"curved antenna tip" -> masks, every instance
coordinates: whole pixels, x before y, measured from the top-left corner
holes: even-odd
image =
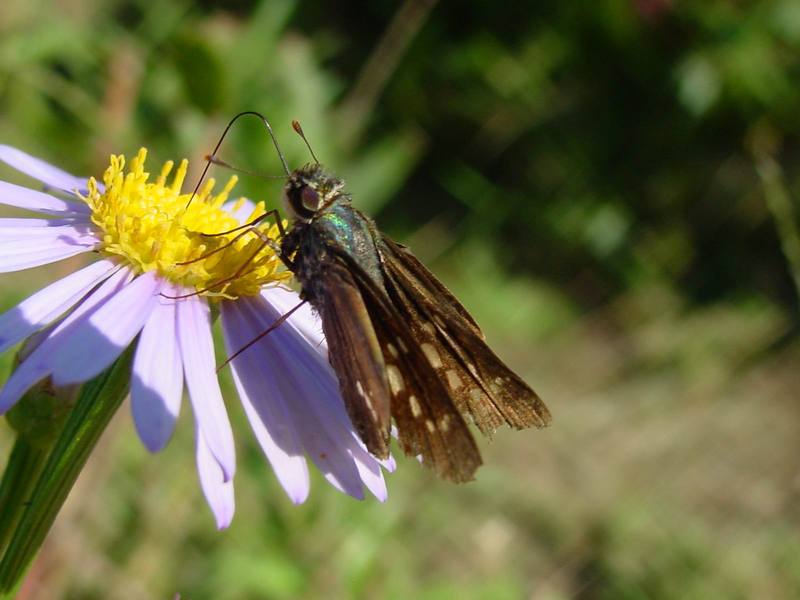
[[[315,162],[319,165],[320,163],[310,145],[298,120],[292,120],[292,126],[296,133],[301,137],[308,149],[311,155]]]

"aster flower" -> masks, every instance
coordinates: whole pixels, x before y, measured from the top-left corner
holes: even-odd
[[[210,179],[189,204],[190,194],[180,193],[188,165],[184,159],[169,182],[174,163],[167,162],[154,182],[144,170],[146,151],[142,148],[126,170],[125,157],[113,156],[101,182],[76,177],[13,148],[0,145],[0,160],[45,184],[45,193],[0,181],[0,204],[33,211],[46,218],[0,218],[0,272],[13,272],[84,254],[99,259],[44,288],[0,317],[0,353],[39,331],[36,347],[18,365],[0,392],[0,414],[7,412],[32,386],[49,377],[55,387],[84,383],[106,370],[137,337],[131,384],[131,408],[136,429],[144,445],[153,453],[165,447],[174,429],[186,385],[196,425],[196,460],[201,487],[221,529],[229,524],[234,513],[233,479],[235,471],[234,439],[216,373],[212,333],[212,304],[219,307],[227,352],[233,354],[299,302],[296,294],[282,286],[289,277],[272,251],[254,235],[229,232],[240,224],[231,211],[252,220],[264,212],[263,205],[225,204],[237,178],[233,177],[216,195]],[[294,503],[304,502],[309,492],[308,456],[335,488],[362,499],[364,486],[383,502],[387,496],[381,468],[394,469],[393,462],[379,463],[361,444],[343,407],[318,320],[304,305],[282,325],[231,361],[233,377],[252,429],[283,488]],[[276,237],[276,227],[260,226],[264,234]]]

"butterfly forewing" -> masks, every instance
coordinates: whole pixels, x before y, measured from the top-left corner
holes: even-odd
[[[380,458],[388,458],[391,422],[389,385],[383,355],[360,291],[351,272],[344,265],[333,261],[319,276],[323,278],[322,284],[329,290],[318,309],[322,318],[323,330],[328,343],[330,363],[339,378],[342,393],[348,413],[363,442],[371,453]]]
[[[498,358],[485,342],[478,326],[466,310],[446,289],[409,251],[383,235],[379,248],[387,284],[396,297],[396,303],[401,309],[422,352],[435,369],[462,413],[469,414],[483,433],[490,434],[504,423],[519,429],[533,426],[541,427],[550,422],[550,413],[536,393]]]
[[[468,427],[438,374],[418,348],[408,323],[390,300],[385,291],[378,288],[370,278],[363,274],[358,278],[368,311],[383,352],[391,395],[391,411],[397,427],[400,444],[406,454],[420,457],[423,464],[434,469],[440,477],[456,482],[465,482],[474,479],[474,473],[482,463],[478,448]]]

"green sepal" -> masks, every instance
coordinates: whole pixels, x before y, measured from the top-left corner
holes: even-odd
[[[57,438],[63,427],[64,422],[74,405],[74,398],[52,389],[49,379],[25,394],[21,400],[7,413],[6,417],[9,424],[17,433],[17,437],[38,448],[50,449]]]
[[[39,423],[41,427],[24,431],[39,434],[26,436],[22,431],[15,447],[20,456],[15,460],[14,450],[9,460],[0,490],[5,486],[6,479],[13,480],[26,491],[32,489],[29,502],[19,502],[23,495],[14,493],[22,513],[0,564],[0,593],[7,594],[15,588],[44,540],[56,517],[99,438],[129,391],[132,351],[130,347],[109,369],[83,386],[56,439],[38,476],[30,477],[24,461],[37,458],[30,451],[48,452],[43,447],[49,446],[45,433],[52,424]],[[36,418],[22,419],[29,425],[37,422]],[[34,410],[33,415],[42,415]]]

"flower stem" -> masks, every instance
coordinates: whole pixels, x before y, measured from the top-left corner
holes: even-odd
[[[18,470],[17,479],[31,478],[24,484],[28,489],[33,488],[29,503],[25,506],[7,549],[0,562],[0,593],[7,593],[14,589],[41,545],[95,445],[127,393],[130,385],[130,367],[132,352],[129,348],[106,372],[83,386],[73,408],[53,445],[40,474],[35,479],[21,469],[24,463],[14,463],[11,459],[6,472]]]
[[[25,507],[25,500],[30,497],[36,479],[40,473],[47,457],[47,450],[32,444],[21,435],[15,440],[0,486],[0,550],[5,548],[11,533],[18,522],[21,514]]]

